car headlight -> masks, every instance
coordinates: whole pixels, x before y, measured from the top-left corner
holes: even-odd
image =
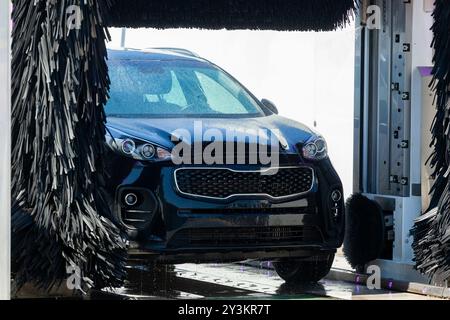
[[[319,136],[315,136],[309,140],[302,148],[302,154],[305,159],[314,160],[321,160],[327,157],[328,155],[328,151],[326,142],[323,137]]]
[[[132,155],[136,149],[136,146],[134,141],[130,139],[126,139],[121,142],[121,148],[122,152],[128,155]]]
[[[109,135],[106,138],[108,146],[116,152],[128,157],[138,160],[145,161],[164,161],[172,159],[171,152],[153,143],[134,138],[114,138]]]
[[[141,147],[140,154],[146,159],[150,159],[154,157],[155,156],[156,150],[155,146],[151,144],[145,144]]]

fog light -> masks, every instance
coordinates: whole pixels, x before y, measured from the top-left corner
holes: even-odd
[[[340,191],[338,190],[334,190],[331,195],[331,199],[335,202],[337,202],[341,200],[342,199],[342,195]]]
[[[138,196],[134,193],[127,193],[124,199],[126,205],[131,206],[135,206],[138,201]]]

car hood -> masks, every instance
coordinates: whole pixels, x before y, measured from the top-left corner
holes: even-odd
[[[200,140],[209,142],[212,140],[204,139],[203,135],[195,133],[195,129],[200,127],[204,130],[212,129],[219,130],[222,134],[222,138],[225,143],[227,139],[226,130],[234,130],[240,132],[245,132],[246,137],[257,136],[258,130],[263,129],[259,132],[274,132],[286,152],[296,152],[295,144],[306,142],[311,136],[315,134],[311,129],[302,124],[277,115],[270,116],[251,118],[126,118],[108,117],[107,122],[107,128],[114,130],[118,130],[127,135],[160,145],[167,148],[173,147],[172,138],[180,136],[180,130],[190,134],[192,141],[196,141]],[[238,137],[233,139],[240,142]]]

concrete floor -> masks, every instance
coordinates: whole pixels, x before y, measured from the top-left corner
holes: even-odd
[[[137,299],[142,300],[153,299],[262,299],[266,300],[275,299],[298,299],[305,300],[330,299],[353,300],[424,300],[433,298],[420,295],[383,290],[369,290],[367,287],[350,283],[325,279],[314,285],[300,286],[288,286],[272,270],[239,264],[206,264],[202,265],[190,264],[184,264],[175,266],[164,266],[152,271],[144,267],[134,267],[129,269],[129,279],[124,287],[100,292],[91,293],[91,299]]]

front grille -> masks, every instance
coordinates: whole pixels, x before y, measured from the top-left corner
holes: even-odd
[[[175,248],[192,247],[240,247],[244,246],[285,245],[317,244],[323,241],[320,231],[315,227],[306,227],[299,226],[295,227],[260,227],[216,228],[186,229],[179,231],[174,235],[169,243],[169,247]]]
[[[314,181],[314,174],[312,169],[308,167],[290,167],[288,168],[279,168],[275,174],[262,175],[260,171],[234,171],[229,169],[183,168],[175,171],[175,180],[179,191],[184,194],[195,196],[224,199],[240,195],[267,195],[274,198],[280,198],[303,194],[309,192],[312,188]]]

